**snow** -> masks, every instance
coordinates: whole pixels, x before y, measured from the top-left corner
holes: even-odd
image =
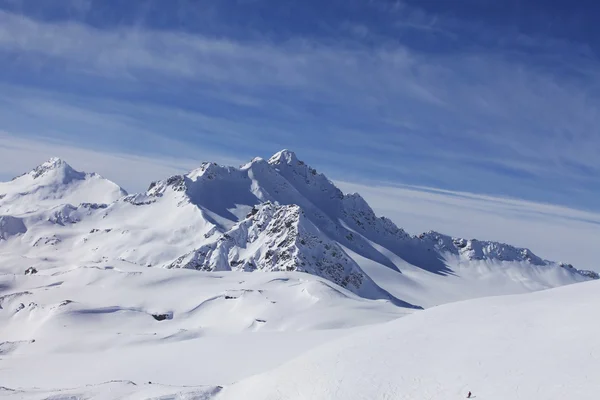
[[[600,391],[600,383],[597,378],[600,371],[600,345],[597,340],[600,326],[594,318],[600,298],[600,287],[598,281],[523,295],[495,297],[450,304],[429,309],[389,323],[377,325],[315,349],[280,367],[227,388],[216,398],[220,400],[245,399],[249,400],[324,399],[463,399],[470,390],[475,398],[491,400],[520,399],[595,399]]]
[[[176,386],[223,385],[272,368],[312,347],[348,334],[354,327],[392,320],[412,312],[385,301],[367,300],[310,274],[279,272],[264,274],[239,272],[209,273],[182,269],[172,270],[141,267],[121,262],[110,266],[59,267],[43,270],[34,275],[8,274],[0,275],[0,285],[3,294],[0,298],[0,356],[6,364],[0,374],[3,382],[14,388],[39,388],[46,389],[76,387],[82,384],[98,384],[113,380],[149,381]],[[167,314],[167,319],[158,322],[152,315]],[[94,364],[94,368],[80,368],[86,364]]]
[[[236,270],[255,271],[298,271],[324,277],[366,298],[387,299],[408,307],[422,307],[432,304],[429,281],[440,281],[435,275],[447,277],[443,282],[455,282],[456,268],[499,264],[500,268],[490,267],[493,276],[501,276],[498,294],[519,292],[527,280],[533,280],[528,288],[536,290],[590,279],[575,269],[541,259],[529,251],[498,243],[452,238],[434,232],[412,237],[385,218],[379,218],[359,194],[345,195],[322,174],[299,160],[294,153],[284,150],[266,161],[258,158],[238,169],[207,163],[186,175],[179,175],[151,184],[147,192],[128,196],[115,184],[95,175],[76,171],[62,160],[53,159],[11,182],[2,185],[10,190],[3,198],[2,212],[5,218],[20,218],[1,222],[4,242],[0,247],[0,251],[27,258],[30,265],[40,269],[65,263],[65,253],[71,262],[101,264],[118,260],[142,266],[181,267],[215,271]],[[386,275],[379,269],[388,268],[396,272],[391,281],[379,282],[364,271],[368,267],[373,275]],[[422,292],[411,294],[401,286],[411,280],[422,283]],[[434,304],[456,300],[454,293],[463,293],[459,284],[446,296],[435,300]],[[467,284],[469,272],[460,278]],[[392,293],[382,285],[395,286]],[[459,258],[458,267],[452,260]]]
[[[283,398],[314,398],[304,386],[314,379],[324,398],[364,398],[331,386],[344,380],[346,365],[329,364],[355,347],[365,366],[379,364],[406,368],[382,357],[403,354],[397,358],[419,364],[416,351],[431,338],[433,348],[461,346],[461,342],[436,336],[429,329],[459,335],[454,321],[485,320],[486,303],[502,305],[505,297],[435,307],[444,304],[485,297],[524,294],[576,283],[577,288],[594,287],[596,275],[538,257],[529,250],[500,243],[454,238],[432,231],[413,237],[384,217],[378,217],[359,194],[343,194],[327,177],[298,159],[294,153],[285,149],[267,160],[258,157],[238,169],[207,162],[189,173],[150,183],[147,192],[128,195],[118,185],[92,173],[78,172],[61,159],[52,159],[10,182],[0,184],[0,361],[0,394],[15,398],[228,398],[261,398],[260,385]],[[415,374],[412,386],[387,380],[368,399],[396,395],[412,398],[415,392],[398,388],[423,388],[435,399],[434,388],[417,385],[431,378]],[[540,298],[563,291],[549,290],[539,294],[505,298],[508,305]],[[482,330],[482,340],[510,342],[519,338],[490,336]],[[331,371],[314,368],[313,363],[329,365]],[[349,378],[361,384],[348,363]],[[410,352],[399,345],[415,341]],[[427,364],[413,370],[425,374]],[[433,387],[449,383],[439,378]],[[247,390],[253,397],[239,396]]]
[[[113,182],[109,181],[94,173],[90,174],[80,172],[75,170],[63,160],[56,158],[52,158],[34,169],[30,172],[14,179],[9,182],[0,183],[0,213],[16,215],[24,214],[44,208],[66,204],[78,204],[88,202],[109,203],[116,200],[120,197],[126,195],[125,191]]]
[[[0,387],[0,396],[10,399],[21,399],[25,398],[33,400],[62,399],[162,399],[182,400],[184,399],[203,400],[209,400],[223,388],[217,387],[189,387],[183,388],[171,387],[167,385],[153,384],[150,382],[142,384],[137,384],[130,381],[111,381],[96,385],[88,385],[80,387],[48,391],[36,389],[27,392],[23,391]]]
[[[27,229],[24,224],[22,219],[6,215],[4,216],[0,216],[0,240],[7,240],[11,237],[26,233]]]
[[[590,279],[578,273],[573,274],[570,267],[557,267],[553,264],[543,265],[532,265],[527,261],[474,260],[464,258],[460,255],[445,253],[444,264],[450,272],[442,274],[422,270],[383,248],[377,247],[400,268],[401,273],[385,268],[346,249],[347,253],[358,263],[366,274],[383,289],[395,297],[401,296],[404,301],[427,308],[450,302],[497,295],[527,293],[556,287],[576,282],[583,282]]]

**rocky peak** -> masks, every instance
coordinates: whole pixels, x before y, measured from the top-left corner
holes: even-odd
[[[526,261],[534,265],[547,265],[547,262],[536,255],[528,249],[516,247],[502,243],[489,241],[481,241],[474,239],[455,238],[433,231],[429,231],[418,236],[418,238],[433,246],[438,252],[447,252],[464,257],[469,260],[486,260],[509,261]]]
[[[181,175],[173,175],[165,180],[152,182],[149,187],[147,191],[147,195],[153,197],[159,197],[163,195],[167,189],[171,189],[176,192],[182,192],[186,190],[185,176]]]
[[[559,266],[568,270],[576,272],[583,276],[587,277],[591,279],[600,279],[600,275],[597,272],[588,270],[579,270],[575,268],[572,264],[562,263],[563,262],[559,263]]]
[[[308,184],[317,177],[326,180],[330,185],[331,183],[323,175],[318,173],[317,170],[309,166],[303,161],[299,160],[294,152],[287,150],[282,150],[271,157],[268,162],[272,166],[279,172],[289,176],[287,173],[291,170],[294,174],[298,175],[304,179]]]
[[[267,202],[254,207],[245,219],[236,224],[233,228],[223,234],[215,241],[181,257],[167,267],[174,268],[190,268],[209,271],[230,270],[296,271],[310,273],[328,279],[358,294],[368,287],[372,292],[374,284],[336,242],[332,241],[322,234],[319,229],[308,220],[298,205],[278,205]]]
[[[63,160],[57,157],[53,157],[48,160],[37,167],[33,170],[42,169],[53,169],[62,167],[71,168],[68,163]]]
[[[83,179],[86,175],[83,173],[75,170],[66,162],[59,158],[52,158],[47,161],[34,168],[29,174],[33,179],[38,179],[45,176],[54,175],[61,178],[64,182],[76,179]]]
[[[272,165],[281,165],[286,164],[291,166],[300,165],[304,165],[304,163],[298,159],[295,153],[289,150],[285,149],[276,153],[269,159],[268,163]]]
[[[340,210],[340,206],[339,202],[343,199],[344,195],[327,177],[297,158],[296,154],[287,150],[282,150],[269,159],[269,164],[297,190],[314,204],[319,206],[330,216],[335,216]]]
[[[234,174],[239,173],[240,170],[234,167],[227,166],[223,166],[213,162],[205,162],[198,168],[192,171],[186,175],[189,179],[193,181],[200,180],[212,180],[224,177],[228,177]]]

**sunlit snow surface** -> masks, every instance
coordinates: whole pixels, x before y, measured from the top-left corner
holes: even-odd
[[[411,312],[387,302],[363,299],[324,280],[300,273],[253,273],[233,272],[217,273],[137,267],[122,262],[114,267],[67,267],[42,271],[34,275],[1,275],[0,285],[8,295],[1,296],[0,349],[3,365],[0,375],[3,383],[13,387],[61,388],[126,379],[137,383],[149,381],[173,385],[225,385],[254,373],[269,369],[320,343],[347,335],[349,328],[392,320]],[[153,316],[165,315],[166,319],[159,321]]]
[[[333,399],[418,399],[439,400],[464,398],[470,390],[475,398],[490,400],[523,399],[597,399],[600,392],[600,345],[597,339],[600,332],[600,325],[594,317],[600,300],[600,282],[590,282],[524,295],[494,297],[450,304],[434,308],[385,324],[380,324],[308,352],[283,366],[244,381],[225,390],[217,399],[222,400],[246,399],[250,400]]]
[[[327,178],[286,150],[267,160],[257,159],[237,169],[206,163],[191,173],[152,183],[147,192],[131,195],[101,176],[76,171],[62,160],[53,159],[0,187],[0,396],[19,399],[156,398],[207,399],[436,399],[462,397],[469,388],[480,398],[524,397],[550,399],[555,394],[573,393],[575,384],[591,390],[595,364],[593,311],[596,281],[527,295],[536,291],[590,280],[592,276],[569,265],[544,260],[530,251],[499,243],[453,238],[432,231],[412,237],[386,218],[378,217],[358,194],[344,195]],[[435,307],[442,304],[488,296],[504,296]],[[540,379],[548,379],[552,384],[541,388]]]

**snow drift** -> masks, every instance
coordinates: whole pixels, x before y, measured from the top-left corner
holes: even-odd
[[[526,398],[551,400],[568,398],[595,399],[600,390],[600,383],[596,378],[600,370],[598,360],[600,345],[596,339],[600,333],[600,325],[592,318],[600,301],[600,288],[597,281],[584,284],[525,295],[474,300],[437,307],[388,323],[378,325],[311,351],[275,370],[252,378],[226,389],[217,399],[222,400],[246,399],[250,400],[417,399],[439,400],[465,397],[470,390],[476,398],[494,400]]]

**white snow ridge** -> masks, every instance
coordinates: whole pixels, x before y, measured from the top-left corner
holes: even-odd
[[[129,195],[116,184],[94,174],[79,172],[60,159],[53,159],[0,187],[0,397],[19,399],[261,399],[463,399],[470,390],[479,399],[595,397],[600,388],[593,378],[599,371],[597,340],[600,329],[591,316],[598,301],[598,274],[540,258],[528,250],[500,243],[454,238],[433,231],[412,237],[385,217],[378,217],[359,194],[343,194],[330,180],[286,149],[267,160],[257,158],[237,169],[206,162],[190,173],[151,183],[147,192]]]

